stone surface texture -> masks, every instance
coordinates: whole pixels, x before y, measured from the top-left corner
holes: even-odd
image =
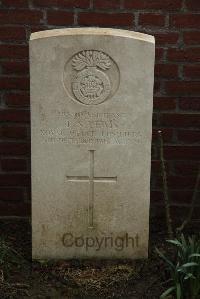
[[[32,170],[32,223],[33,259],[55,258],[144,258],[148,256],[148,246],[151,148],[154,64],[154,37],[126,30],[91,28],[77,28],[42,31],[32,34],[30,41],[31,97]]]

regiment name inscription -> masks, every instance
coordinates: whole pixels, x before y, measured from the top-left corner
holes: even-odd
[[[55,127],[44,127],[40,129],[41,142],[54,143],[79,144],[109,144],[122,145],[134,143],[141,143],[142,135],[140,131],[134,129],[134,124],[132,121],[128,123],[127,121],[129,114],[125,112],[124,113],[108,112],[101,113],[95,112],[91,113],[90,111],[84,110],[79,112],[73,113],[66,110],[59,110],[54,111],[50,111],[49,116],[51,113],[51,121],[54,117],[54,123],[58,125]],[[44,118],[44,110],[42,114]],[[63,123],[65,124],[63,127]]]

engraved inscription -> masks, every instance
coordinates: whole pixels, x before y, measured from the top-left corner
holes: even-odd
[[[93,228],[94,226],[94,220],[93,222],[94,214],[94,183],[97,182],[108,183],[112,183],[117,181],[117,177],[95,177],[94,174],[94,150],[89,150],[90,158],[90,171],[89,176],[66,176],[68,181],[75,182],[89,182],[89,188],[88,207],[88,228]]]
[[[142,138],[141,133],[136,131],[137,132],[131,131],[108,131],[106,130],[96,131],[76,130],[78,131],[73,130],[68,132],[67,136],[65,136],[65,129],[63,128],[60,129],[57,128],[53,129],[41,129],[40,133],[43,138],[44,136],[43,142],[48,143],[55,143],[78,144],[102,144],[123,145],[136,143],[140,143]]]
[[[115,94],[119,85],[119,71],[117,66],[115,62],[106,54],[101,51],[95,50],[84,50],[74,55],[70,60],[65,66],[64,71],[64,85],[68,92],[74,99],[83,104],[88,105],[97,105],[102,103]]]
[[[134,122],[129,116],[127,112],[93,112],[85,110],[81,111],[74,112],[70,112],[64,109],[50,110],[51,116],[51,120],[54,119],[54,127],[42,127],[40,130],[41,141],[47,143],[54,143],[77,144],[105,144],[120,145],[133,144],[137,144],[141,142],[144,137],[142,135],[140,131],[134,129]]]

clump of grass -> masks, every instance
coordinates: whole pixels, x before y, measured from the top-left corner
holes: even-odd
[[[174,246],[175,251],[176,255],[175,259],[171,260],[162,253],[156,248],[158,254],[165,262],[168,268],[170,276],[171,286],[161,295],[160,299],[167,298],[172,298],[168,296],[174,293],[176,299],[200,299],[200,237],[190,236],[192,237],[185,237],[182,233],[187,225],[191,222],[193,213],[196,203],[198,191],[198,187],[200,182],[200,164],[198,167],[197,175],[192,198],[190,206],[188,210],[188,214],[182,223],[178,228],[174,229],[172,223],[170,204],[169,196],[168,192],[167,175],[165,162],[163,148],[164,143],[163,140],[162,131],[158,131],[158,133],[160,144],[160,151],[161,169],[163,184],[164,201],[165,207],[167,229],[170,240],[166,241]],[[172,233],[175,231],[177,237],[175,240]]]
[[[175,259],[171,259],[167,257],[157,249],[156,250],[160,257],[165,261],[170,277],[169,281],[171,284],[167,290],[161,295],[160,299],[169,298],[169,294],[175,294],[173,298],[180,299],[196,299],[200,298],[200,237],[198,236],[186,237],[182,234],[181,236],[175,239],[171,240],[167,240],[167,242],[173,245],[175,250]]]

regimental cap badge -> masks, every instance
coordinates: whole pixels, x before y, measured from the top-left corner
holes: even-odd
[[[113,60],[108,55],[101,51],[95,50],[83,50],[73,56],[70,63],[73,74],[73,78],[71,82],[71,86],[70,90],[74,98],[81,103],[88,105],[96,105],[104,102],[113,93],[113,89],[116,88],[113,84],[112,79],[112,67],[116,71],[117,68]]]
[[[89,51],[83,51],[79,53],[76,55],[75,56],[72,61],[72,65],[75,70],[79,71],[87,67],[98,67],[104,71],[110,68],[111,64],[111,60],[110,60],[109,56],[101,52],[97,51],[93,50],[95,51],[87,50]]]

